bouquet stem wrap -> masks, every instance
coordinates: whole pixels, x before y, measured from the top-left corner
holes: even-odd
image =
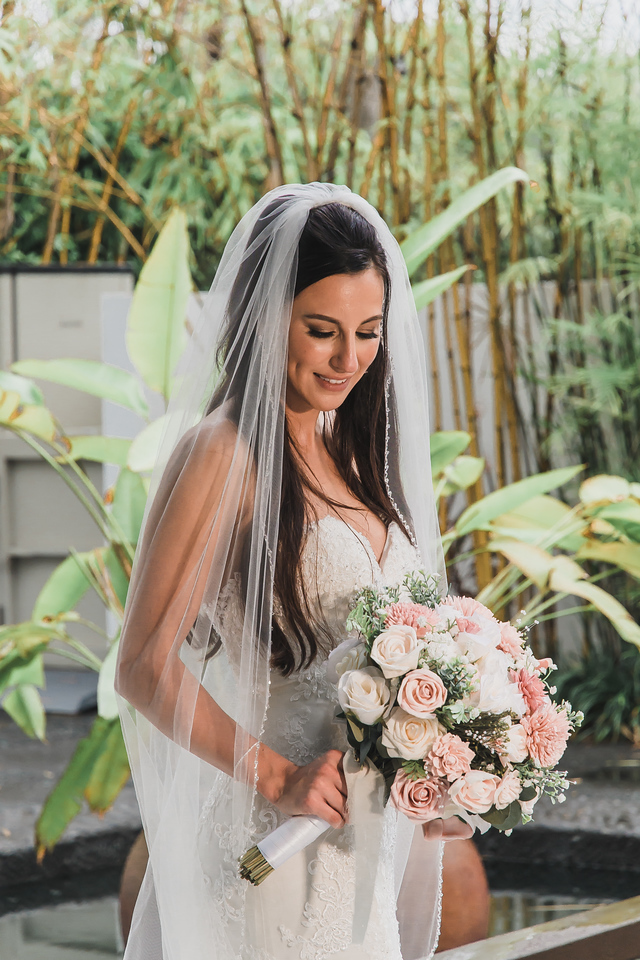
[[[378,770],[367,760],[360,766],[350,748],[344,756],[343,764],[348,794],[347,803],[349,819],[355,829],[356,881],[355,910],[353,920],[353,943],[363,943],[371,912],[382,832],[384,807],[384,779]],[[292,817],[247,852],[240,860],[240,872],[244,878],[257,885],[291,857],[303,850],[331,828],[328,822],[316,816],[302,815]]]

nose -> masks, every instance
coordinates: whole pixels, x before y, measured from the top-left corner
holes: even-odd
[[[357,353],[357,344],[354,336],[346,336],[340,338],[337,350],[331,360],[331,367],[336,373],[349,376],[357,372],[359,364]]]

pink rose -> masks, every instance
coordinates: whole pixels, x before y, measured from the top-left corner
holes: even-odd
[[[433,715],[435,710],[442,706],[447,698],[447,691],[441,678],[433,672],[427,669],[419,669],[407,673],[402,682],[397,697],[398,703],[406,712],[418,717],[425,718]]]
[[[494,803],[497,809],[504,809],[519,797],[522,789],[521,781],[518,775],[515,771],[510,771],[504,775],[498,784],[495,792]]]
[[[479,770],[472,770],[453,783],[449,790],[451,800],[471,813],[478,814],[487,812],[493,805],[497,788],[501,779],[495,775]]]
[[[570,732],[570,727],[566,712],[562,710],[558,711],[554,705],[550,702],[536,709],[533,713],[522,718],[520,722],[525,732],[528,751],[537,767],[552,767],[556,765],[564,753]]]
[[[537,665],[535,669],[538,674],[547,672],[552,669],[556,669],[555,665],[552,659],[547,657],[548,658],[543,658],[537,662]]]
[[[406,625],[414,628],[418,638],[422,638],[438,624],[438,616],[433,610],[421,604],[406,602],[400,602],[389,605],[385,610],[385,625]]]
[[[522,656],[523,650],[523,641],[516,628],[509,623],[500,623],[500,640],[497,646],[502,651],[517,660]]]
[[[432,773],[436,776],[453,781],[469,771],[471,762],[475,756],[474,751],[461,738],[454,734],[448,733],[437,738],[427,758]]]
[[[531,714],[539,708],[550,701],[543,683],[537,675],[528,673],[525,669],[521,669],[516,673],[512,673],[513,679],[517,684],[518,688],[524,699],[527,707],[527,713]]]
[[[417,780],[410,780],[403,770],[399,768],[391,789],[390,797],[395,807],[409,819],[415,822],[422,823],[439,818],[442,814],[446,793],[446,785],[440,780],[422,778]]]
[[[478,615],[492,620],[494,617],[492,611],[480,602],[470,597],[447,597],[446,603],[459,610],[463,617],[469,619],[473,619]]]

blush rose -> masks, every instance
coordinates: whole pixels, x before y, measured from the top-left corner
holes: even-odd
[[[373,643],[370,656],[380,667],[386,679],[390,679],[401,676],[409,671],[416,669],[421,648],[414,627],[399,624],[391,626],[380,633]]]
[[[468,811],[475,814],[486,813],[493,805],[497,788],[501,779],[495,775],[479,770],[472,770],[453,783],[449,790],[449,795],[454,802]]]
[[[446,793],[446,787],[441,781],[423,778],[415,780],[409,779],[403,770],[398,770],[393,784],[391,788],[390,798],[395,807],[409,819],[415,822],[423,823],[436,819],[442,815]]]
[[[400,707],[396,707],[391,710],[389,717],[385,720],[381,739],[390,756],[410,760],[417,760],[424,759],[437,737],[446,732],[443,726],[434,718],[418,718],[406,712]]]
[[[475,756],[474,751],[461,738],[454,734],[446,733],[436,739],[427,758],[430,770],[435,776],[454,781],[470,770],[470,765]]]
[[[410,672],[403,678],[398,694],[398,703],[406,712],[418,717],[424,718],[430,716],[447,701],[447,691],[441,678],[435,673],[427,669],[419,669]]]

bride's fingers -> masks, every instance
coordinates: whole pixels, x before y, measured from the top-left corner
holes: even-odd
[[[443,820],[440,818],[423,823],[423,834],[425,839],[430,840],[437,840],[443,838]]]

